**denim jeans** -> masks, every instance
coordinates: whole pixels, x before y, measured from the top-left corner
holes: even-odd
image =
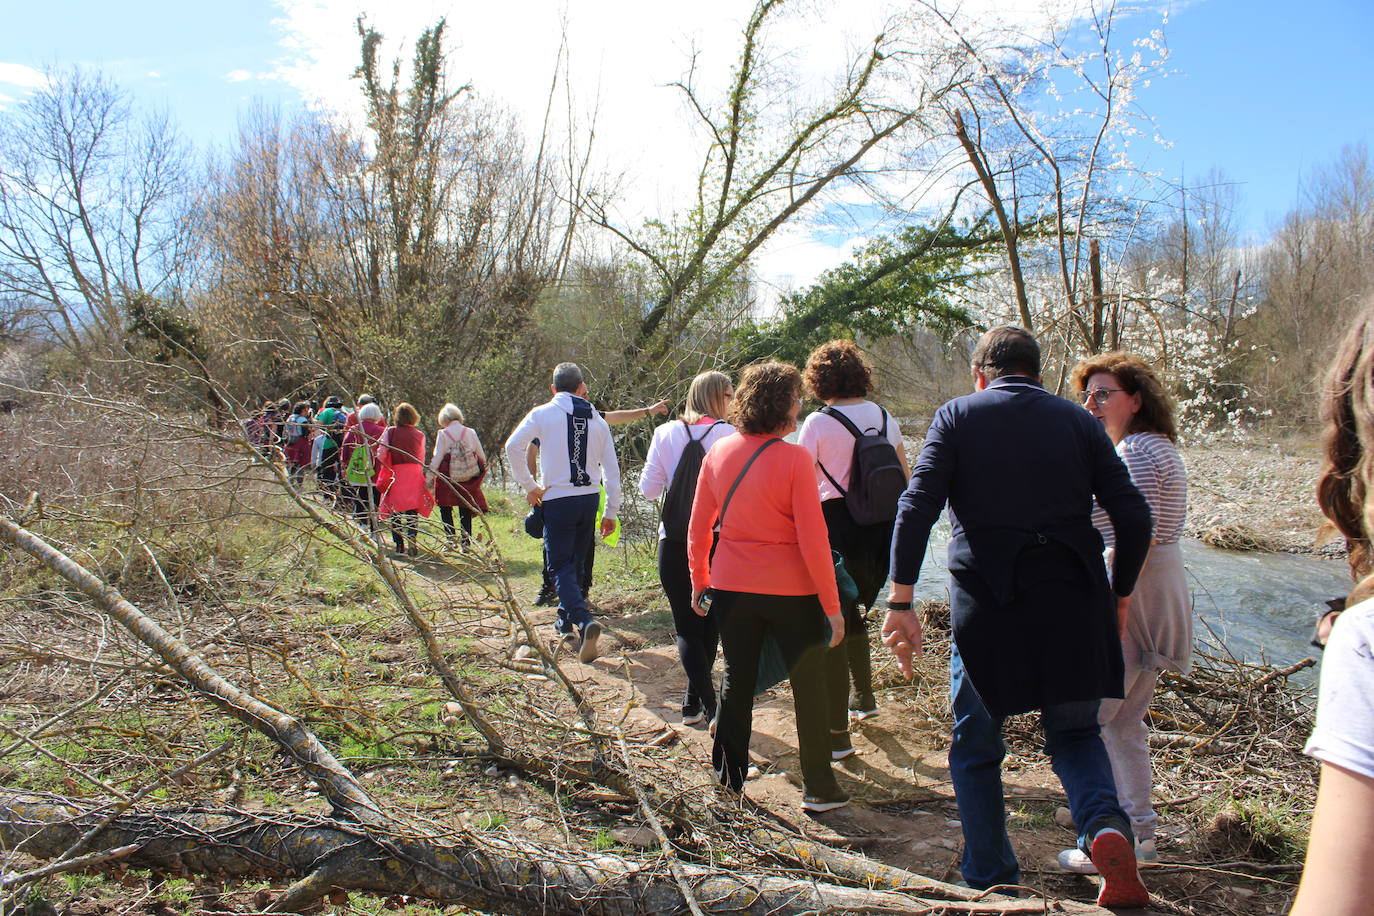
[[[591,614],[587,609],[581,579],[583,564],[594,541],[595,518],[600,494],[591,493],[546,500],[543,504],[545,529],[545,545],[560,604],[556,628],[560,633],[569,634],[576,627],[582,627],[591,622]]]
[[[950,691],[954,725],[948,763],[965,839],[960,871],[964,879],[974,890],[1020,882],[1019,866],[1007,835],[1001,768],[1006,749],[1002,736],[1003,720],[990,715],[965,671],[957,646],[951,648]],[[1132,841],[1128,818],[1118,802],[1109,759],[1100,735],[1097,717],[1100,700],[1061,703],[1041,710],[1047,753],[1064,788],[1074,823],[1080,827],[1078,847],[1087,853],[1093,836],[1103,828],[1114,827]]]

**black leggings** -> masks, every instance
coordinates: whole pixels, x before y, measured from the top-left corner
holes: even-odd
[[[458,506],[459,523],[463,532],[461,542],[464,547],[468,546],[471,540],[474,511],[466,506]],[[453,518],[453,511],[455,507],[447,506],[439,506],[439,513],[446,537],[452,540],[455,535],[455,528]]]
[[[716,711],[717,701],[712,672],[719,643],[719,631],[714,611],[701,618],[691,607],[692,588],[685,543],[661,538],[659,542],[658,569],[660,581],[672,611],[679,657],[688,681],[688,686],[682,706],[684,714],[701,710],[711,719]]]
[[[413,549],[417,546],[417,541],[419,522],[418,509],[409,509],[395,514],[392,519],[392,537],[397,552],[404,552],[407,539]]]

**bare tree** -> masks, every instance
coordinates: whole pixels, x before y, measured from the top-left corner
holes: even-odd
[[[916,84],[898,106],[886,96],[885,78],[898,67],[895,37],[880,33],[852,62],[828,96],[805,108],[789,96],[785,85],[770,68],[766,28],[781,6],[780,0],[758,0],[746,25],[725,97],[717,104],[702,96],[694,69],[677,86],[706,133],[706,141],[693,208],[670,221],[655,220],[640,231],[616,221],[611,200],[601,193],[589,193],[585,204],[594,223],[610,231],[648,264],[657,288],[624,347],[623,378],[638,379],[651,375],[682,338],[695,319],[732,288],[751,258],[780,227],[806,213],[828,187],[858,175],[860,164],[884,144],[919,124],[949,87],[940,82]],[[771,122],[766,113],[774,107],[787,115]]]
[[[165,113],[138,114],[125,93],[103,74],[77,69],[48,71],[46,83],[0,120],[0,299],[25,302],[40,313],[45,331],[74,354],[94,343],[110,344],[122,331],[126,298],[139,293],[175,299],[192,264],[194,226],[189,205],[193,169],[188,150]]]
[[[1136,103],[1137,87],[1157,71],[1168,53],[1158,29],[1126,45],[1118,33],[1125,17],[1113,2],[1090,4],[1084,17],[1070,22],[1046,21],[1031,29],[984,24],[961,10],[949,11],[934,1],[919,4],[919,17],[938,27],[962,54],[967,79],[941,102],[951,134],[969,165],[975,183],[1001,227],[1014,317],[1029,329],[1050,334],[1065,349],[1101,350],[1109,336],[1110,319],[1101,280],[1101,258],[1119,259],[1138,229],[1141,216],[1136,198],[1145,179],[1131,165],[1127,149],[1144,119]],[[1077,42],[1085,27],[1093,39],[1086,51]]]

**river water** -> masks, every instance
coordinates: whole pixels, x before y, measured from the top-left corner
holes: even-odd
[[[1309,656],[1320,657],[1309,643],[1317,617],[1327,599],[1347,594],[1352,584],[1345,561],[1284,554],[1223,551],[1189,539],[1181,544],[1197,617],[1197,636],[1202,651],[1213,652],[1222,645],[1239,660],[1285,666]],[[948,598],[948,578],[945,560],[950,528],[943,518],[933,533],[916,589],[918,599],[943,600]]]

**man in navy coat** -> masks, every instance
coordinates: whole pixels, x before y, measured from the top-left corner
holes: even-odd
[[[1000,728],[1005,716],[1040,709],[1047,750],[1068,797],[1081,849],[1091,857],[1104,881],[1098,903],[1110,906],[1144,906],[1149,900],[1137,872],[1129,819],[1121,808],[1096,718],[1101,697],[1122,697],[1123,668],[1120,644],[1132,591],[1149,546],[1152,516],[1102,427],[1089,413],[1041,387],[1039,343],[1021,327],[1001,326],[984,333],[972,356],[975,393],[946,402],[934,416],[908,487],[901,498],[892,547],[893,584],[883,633],[908,678],[922,639],[920,616],[911,609],[912,594],[932,526],[948,502],[952,526],[949,560],[952,629],[950,684],[954,722],[949,764],[965,840],[961,871],[973,889],[1019,883],[1019,866],[1006,833],[1001,764],[1005,751]],[[1102,557],[1104,542],[1091,523],[1094,496],[1110,517],[1117,533],[1114,569],[1110,583]]]

